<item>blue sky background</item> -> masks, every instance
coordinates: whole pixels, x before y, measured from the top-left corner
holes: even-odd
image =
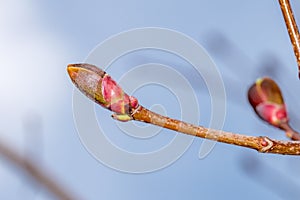
[[[273,138],[285,139],[284,134],[260,121],[249,106],[246,97],[247,88],[260,76],[272,76],[282,88],[291,116],[291,124],[300,131],[298,108],[300,107],[297,95],[300,88],[295,60],[278,2],[274,1],[240,1],[236,0],[222,1],[191,1],[185,2],[167,1],[55,1],[13,0],[0,2],[0,57],[2,65],[0,76],[1,103],[0,138],[26,156],[29,156],[71,190],[88,200],[105,199],[249,199],[299,199],[300,173],[300,161],[298,157],[260,154],[252,150],[221,144],[217,144],[211,153],[204,159],[198,159],[198,152],[203,139],[196,139],[183,156],[171,165],[161,170],[144,174],[123,173],[112,169],[100,163],[87,151],[80,141],[73,118],[72,103],[73,86],[66,72],[66,66],[70,63],[83,62],[90,52],[100,43],[112,35],[134,28],[157,27],[172,29],[186,34],[204,46],[215,63],[223,78],[227,97],[224,130],[252,135],[267,135]],[[125,56],[111,66],[108,72],[118,79],[129,70],[140,64],[153,62],[166,64],[180,72],[189,80],[197,96],[200,110],[200,125],[209,125],[211,107],[210,98],[203,80],[195,75],[191,67],[179,58],[165,53],[150,51],[144,51]],[[55,199],[44,190],[34,185],[13,166],[1,158],[0,173],[0,199]],[[126,150],[145,152],[164,145],[173,138],[171,131],[163,130],[156,136],[147,140],[141,140],[124,135],[115,128],[115,121],[111,120],[109,112],[96,107],[97,119],[108,129],[114,130],[108,138]],[[179,105],[173,95],[163,88],[153,85],[138,90],[135,94],[143,104],[149,107],[159,103],[171,117],[180,118]],[[300,21],[300,2],[292,1],[296,19]]]

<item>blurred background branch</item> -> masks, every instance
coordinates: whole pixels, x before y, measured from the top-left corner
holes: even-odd
[[[17,153],[17,152],[4,142],[2,140],[0,143],[0,155],[6,159],[8,161],[27,174],[32,179],[42,186],[58,199],[66,200],[77,199],[77,198],[74,193],[67,192],[67,191],[62,185],[58,183],[58,179],[45,169],[45,167],[40,166],[38,167],[31,159],[27,157],[25,158]]]
[[[299,184],[286,174],[279,170],[278,170],[268,163],[263,161],[259,156],[251,155],[244,152],[240,157],[237,164],[241,167],[242,172],[246,174],[249,179],[262,186],[277,196],[283,199],[296,200],[300,199]]]

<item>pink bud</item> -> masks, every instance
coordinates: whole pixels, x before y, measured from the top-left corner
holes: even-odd
[[[272,125],[279,128],[283,129],[283,125],[288,123],[288,116],[286,108],[280,89],[276,83],[276,82],[269,78],[265,77],[257,80],[256,83],[251,86],[248,92],[248,99],[254,110],[260,118]]]
[[[138,102],[136,98],[131,96],[127,95],[117,83],[105,72],[93,65],[84,63],[80,64],[70,64],[67,69],[70,77],[73,82],[78,88],[82,92],[88,97],[100,105],[116,113],[115,116],[122,115],[122,119],[127,115],[129,119],[132,109],[138,108]]]

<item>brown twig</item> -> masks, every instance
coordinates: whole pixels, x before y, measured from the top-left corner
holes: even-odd
[[[140,105],[139,104],[137,99],[126,94],[116,82],[104,71],[91,64],[83,63],[71,64],[67,66],[68,73],[72,81],[78,88],[82,92],[89,98],[101,106],[114,112],[113,117],[115,120],[126,121],[135,120],[153,124],[159,126],[183,133],[220,142],[254,149],[260,152],[267,153],[285,154],[292,155],[300,155],[300,141],[280,141],[271,139],[265,136],[257,137],[225,132],[225,131],[209,129],[201,126],[196,126],[188,123],[162,116],[158,114],[148,110]]]
[[[40,170],[33,162],[29,160],[24,158],[8,146],[2,142],[0,142],[0,154],[4,157],[9,161],[26,172],[36,181],[43,186],[52,194],[58,198],[56,199],[65,200],[71,200],[78,199],[70,193],[69,193],[60,185],[55,181],[54,181],[53,177],[47,176],[44,171]]]
[[[208,139],[224,143],[240,146],[253,149],[263,153],[285,154],[292,155],[300,155],[300,142],[296,141],[284,141],[274,140],[264,136],[257,137],[238,134],[227,132],[220,130],[215,130],[206,128],[201,126],[197,126],[184,122],[157,114],[141,106],[138,107],[138,108],[132,111],[132,116],[134,120],[140,121],[153,124],[159,126],[179,132],[194,136]]]
[[[293,46],[295,56],[297,61],[298,67],[298,75],[300,80],[300,37],[296,22],[294,17],[293,14],[289,0],[279,0],[280,5],[281,9],[285,22],[289,35],[291,42]]]

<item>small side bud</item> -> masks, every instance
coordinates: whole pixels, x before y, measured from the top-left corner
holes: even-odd
[[[269,78],[265,77],[257,80],[250,88],[248,91],[248,97],[249,101],[257,115],[263,120],[276,127],[283,129],[283,125],[287,124],[289,120],[286,108],[280,89],[276,83],[276,82]]]

